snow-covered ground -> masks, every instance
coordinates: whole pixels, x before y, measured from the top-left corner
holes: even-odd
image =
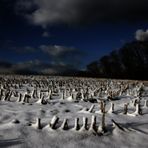
[[[97,148],[130,148],[128,147],[137,148],[147,148],[148,144],[148,91],[147,82],[110,80],[90,79],[61,77],[17,76],[7,76],[2,78],[2,75],[0,78],[0,147],[29,148]],[[106,104],[105,110],[103,113],[100,109],[101,103]],[[128,107],[127,113],[124,114],[126,103]],[[114,107],[110,108],[112,103]],[[79,121],[78,125],[75,121]],[[105,119],[104,123],[101,121]],[[57,121],[54,125],[55,120]]]

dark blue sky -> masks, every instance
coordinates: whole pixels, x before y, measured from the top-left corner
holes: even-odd
[[[72,67],[80,69],[84,69],[86,65],[95,60],[99,59],[100,57],[109,53],[115,49],[119,49],[122,45],[135,39],[135,32],[139,29],[147,29],[146,15],[144,15],[142,19],[142,14],[145,14],[147,10],[144,6],[148,4],[143,0],[141,2],[140,8],[128,5],[128,2],[122,6],[118,3],[119,10],[115,11],[110,10],[108,14],[108,9],[102,10],[99,9],[100,3],[94,1],[94,3],[90,2],[91,8],[87,7],[83,10],[84,9],[79,10],[79,3],[74,4],[68,3],[61,3],[60,7],[61,8],[57,7],[57,3],[45,0],[43,4],[41,0],[22,1],[1,0],[0,5],[0,52],[0,60],[2,63],[7,62],[11,63],[13,68],[14,64],[16,67],[21,64],[26,68],[32,68],[32,66],[38,67],[42,65],[49,64],[49,72],[55,64],[59,69]],[[126,13],[120,10],[126,8],[136,11],[132,14]],[[75,13],[78,15],[70,15],[71,10],[78,13]],[[2,68],[1,71],[5,69],[5,65],[1,64]],[[103,15],[103,20],[99,15],[95,15],[102,13]],[[45,66],[44,71],[48,71],[48,66]],[[24,65],[30,63],[30,60],[32,65],[27,67],[28,66]],[[108,6],[106,1],[103,6],[106,7]],[[65,8],[67,4],[70,8],[65,10]],[[89,3],[82,0],[82,4]],[[119,12],[119,16],[114,14]],[[90,10],[95,10],[94,13]],[[135,2],[132,0],[133,4]],[[145,10],[143,13],[143,8]],[[107,19],[110,17],[112,19]],[[139,16],[138,13],[138,9],[139,11]],[[70,0],[71,2],[74,0]],[[137,14],[137,18],[135,17]],[[119,1],[123,2],[122,0]],[[48,3],[49,7],[47,5]]]

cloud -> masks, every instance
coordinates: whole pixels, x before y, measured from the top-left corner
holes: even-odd
[[[61,62],[57,62],[53,61],[55,62],[51,62],[48,67],[41,70],[41,73],[44,74],[60,74],[67,73],[68,74],[74,71],[75,71],[79,70],[73,65],[67,63]]]
[[[42,37],[50,37],[50,34],[46,31],[44,31],[42,35]]]
[[[58,45],[43,45],[36,47],[37,48],[31,46],[17,47],[11,47],[11,50],[15,51],[15,53],[19,54],[23,54],[23,60],[24,58],[24,54],[26,54],[35,55],[31,57],[37,57],[37,60],[34,60],[35,58],[29,61],[22,61],[21,56],[19,56],[18,60],[20,60],[20,62],[15,63],[11,63],[2,61],[0,61],[0,73],[4,73],[25,74],[57,74],[70,73],[78,70],[81,66],[81,58],[83,58],[85,57],[85,53],[84,53],[78,49],[77,49],[73,47],[69,47]]]
[[[72,65],[75,65],[75,67],[79,67],[82,63],[82,57],[83,59],[86,55],[84,51],[83,53],[82,51],[78,49],[73,47],[69,47],[58,45],[42,45],[39,47],[41,51],[45,54],[49,56],[50,60],[52,60],[54,62],[59,62],[68,63]]]
[[[0,61],[0,73],[3,74],[53,74],[51,75],[56,74],[61,74],[65,73],[69,74],[69,72],[73,71],[77,71],[77,70],[73,65],[61,62],[43,62],[39,60],[32,60],[24,62],[20,62],[13,64],[8,62]]]
[[[140,29],[136,31],[135,36],[136,40],[141,41],[148,41],[148,30],[145,31],[141,29]]]
[[[78,50],[72,47],[68,47],[57,45],[41,45],[40,48],[43,52],[48,54],[49,56],[58,57],[66,56],[68,54],[73,53],[77,51]]]
[[[39,25],[45,27],[48,25],[61,24],[73,24],[90,23],[94,22],[111,21],[132,21],[143,20],[147,20],[148,8],[148,1],[146,0],[92,0],[40,0],[18,0],[17,4],[16,5],[16,10],[20,13],[22,13],[24,17],[28,19],[31,23],[35,25]]]
[[[32,60],[24,62],[19,62],[13,65],[13,69],[14,73],[27,74],[31,73],[36,74],[47,74],[45,70],[48,69],[48,74],[54,74],[58,72],[60,73],[60,71],[55,71],[51,64],[50,63],[46,63],[39,60]]]
[[[8,50],[14,46],[15,44],[16,43],[12,40],[10,40],[0,39],[0,50]]]
[[[3,73],[13,73],[12,66],[14,65],[12,63],[4,61],[0,61],[0,74]]]
[[[29,53],[33,53],[37,51],[37,48],[27,45],[28,46],[18,46],[16,41],[11,40],[7,40],[3,39],[1,40],[0,38],[0,50],[4,50],[5,52],[5,50],[9,51],[13,51],[17,53],[23,53],[21,54]]]
[[[12,64],[8,62],[2,61],[0,61],[0,68],[11,68]]]
[[[37,51],[37,49],[31,46],[17,47],[19,46],[15,46],[11,47],[8,47],[17,53],[25,54],[26,53],[30,53],[28,54],[33,53]]]
[[[21,61],[21,57],[22,55],[24,60],[24,55],[32,55],[32,57],[36,57],[36,58],[41,60],[42,61],[48,61],[48,63],[50,62],[55,65],[55,63],[61,67],[64,67],[64,63],[66,65],[74,65],[71,67],[75,67],[74,66],[78,68],[82,63],[82,61],[81,59],[85,57],[85,52],[82,51],[78,49],[73,47],[69,47],[58,45],[51,45],[46,44],[35,47],[31,46],[8,46],[7,48],[7,45],[4,49],[7,49],[7,51],[13,51],[14,53],[19,55],[18,60],[20,59]],[[40,65],[42,67],[43,65],[38,63],[34,61],[33,64],[32,64],[30,60],[29,63],[25,63],[23,62],[24,65],[22,65],[21,66],[21,62],[15,66],[18,67],[20,70],[22,66],[22,69],[33,69],[35,68],[33,66],[30,68],[29,65]],[[1,49],[3,49],[4,48],[0,48]],[[25,66],[27,67],[25,68],[24,66]]]
[[[37,47],[30,46],[26,46],[18,47],[20,46],[9,47],[9,50],[13,50],[15,52],[19,54],[35,54],[39,52],[43,53],[45,56],[45,54],[49,56],[51,58],[56,60],[59,59],[59,60],[64,59],[66,60],[67,59],[71,56],[73,56],[73,60],[76,57],[80,57],[85,55],[85,53],[84,53],[80,50],[73,47],[69,47],[58,45],[50,45],[44,44],[46,45],[41,45]]]

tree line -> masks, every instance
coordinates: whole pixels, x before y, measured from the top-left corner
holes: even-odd
[[[87,65],[87,69],[84,75],[95,77],[111,78],[130,79],[148,79],[148,41],[132,41],[134,42],[127,43],[121,48],[119,50],[115,50],[113,51],[109,54],[102,57],[97,61],[95,61]]]

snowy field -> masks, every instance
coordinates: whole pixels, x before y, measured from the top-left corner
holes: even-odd
[[[29,76],[0,76],[0,148],[6,147],[17,148],[130,148],[148,148],[148,83],[144,81],[114,80],[100,79],[80,78],[64,77]]]

